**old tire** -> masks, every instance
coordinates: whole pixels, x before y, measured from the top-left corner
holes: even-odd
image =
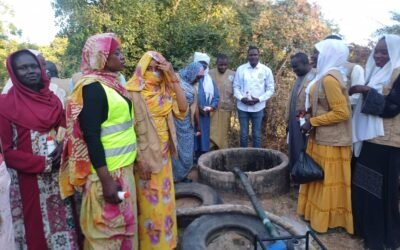
[[[214,189],[206,185],[198,183],[192,182],[194,183],[181,183],[175,184],[175,199],[193,197],[201,200],[201,206],[205,206],[223,204],[223,201],[218,194]],[[196,216],[178,216],[177,218],[178,228],[185,228],[193,221],[198,217]]]
[[[181,246],[181,250],[206,250],[209,243],[218,236],[220,232],[231,230],[236,232],[253,242],[254,235],[258,235],[262,238],[265,238],[269,236],[258,217],[250,215],[227,213],[228,214],[206,215],[200,217],[195,220],[186,228],[182,237]],[[284,236],[290,235],[285,231],[280,234]],[[290,249],[289,245],[287,249]],[[277,230],[282,230],[281,228]]]
[[[179,183],[175,184],[175,197],[176,199],[183,198],[194,197],[202,201],[201,206],[214,205],[223,203],[222,199],[220,197],[214,189],[206,185],[194,182],[192,183]]]

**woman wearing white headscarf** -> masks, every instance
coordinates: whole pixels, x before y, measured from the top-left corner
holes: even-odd
[[[310,222],[311,226],[316,232],[325,233],[329,228],[344,227],[348,233],[353,233],[353,224],[351,204],[351,192],[350,188],[351,174],[350,164],[351,156],[351,109],[343,78],[339,68],[347,59],[349,51],[343,41],[335,40],[326,40],[316,43],[313,58],[314,62],[317,61],[317,76],[308,86],[306,90],[306,107],[307,113],[306,122],[301,128],[303,132],[310,133],[307,146],[307,152],[321,167],[324,171],[324,180],[307,183],[300,186],[297,212]]]
[[[194,57],[194,62],[199,62],[204,66],[205,70],[204,77],[199,80],[198,85],[198,99],[199,117],[201,134],[195,137],[195,150],[196,158],[202,154],[210,150],[210,113],[215,111],[217,108],[219,100],[219,96],[218,89],[216,85],[209,74],[209,70],[210,58],[207,54],[199,52],[195,52]]]
[[[366,76],[367,84],[362,86],[355,86],[350,89],[350,94],[362,93],[362,97],[357,104],[353,119],[353,136],[355,155],[359,157],[353,171],[352,186],[352,192],[355,228],[355,233],[363,238],[366,247],[370,249],[398,249],[400,242],[399,186],[400,158],[400,36],[394,35],[385,35],[379,41],[369,57],[366,68]]]

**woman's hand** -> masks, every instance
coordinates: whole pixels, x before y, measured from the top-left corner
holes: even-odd
[[[167,61],[162,62],[164,63],[159,63],[157,64],[157,68],[162,71],[169,72],[174,72],[174,70],[171,63]]]
[[[149,180],[151,179],[151,175],[152,173],[148,167],[145,161],[146,160],[141,159],[137,159],[135,163],[135,171],[138,175],[140,179],[145,180]]]
[[[308,135],[308,133],[312,130],[312,126],[310,122],[311,115],[310,114],[306,114],[304,117],[305,119],[305,123],[300,127],[300,131],[305,134]]]
[[[367,93],[370,89],[370,87],[365,85],[355,85],[357,86],[352,86],[349,90],[349,95],[351,95],[359,93]]]
[[[109,173],[106,165],[97,169],[96,168],[97,175],[98,174],[102,187],[103,195],[104,199],[107,203],[116,204],[120,203],[121,201],[118,196],[118,191],[122,191],[122,189],[120,185],[115,181]]]
[[[52,160],[52,169],[58,169],[60,167],[61,157],[63,150],[63,145],[64,141],[61,141],[57,146],[54,151],[50,154],[47,156],[50,157]]]

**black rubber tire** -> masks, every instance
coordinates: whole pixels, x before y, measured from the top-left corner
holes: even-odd
[[[269,235],[258,217],[250,215],[237,214],[233,213],[227,214],[203,215],[195,220],[186,228],[182,237],[181,246],[181,250],[206,250],[208,243],[212,241],[218,234],[218,232],[229,230],[237,231],[237,232],[253,242],[254,235],[258,235],[262,238],[270,237]],[[281,232],[281,236],[287,236],[290,234],[277,226],[279,231]],[[289,243],[288,249],[292,248]]]
[[[201,206],[223,204],[223,201],[215,190],[209,186],[202,184],[194,182],[190,183],[179,183],[175,184],[175,199],[191,197],[196,197],[196,198],[201,200],[202,203]]]

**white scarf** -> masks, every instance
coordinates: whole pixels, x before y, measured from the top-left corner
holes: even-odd
[[[207,105],[210,105],[214,96],[214,85],[211,77],[209,74],[209,68],[208,66],[205,70],[203,82],[203,87],[206,98]],[[198,62],[203,61],[207,63],[209,66],[210,61],[210,57],[207,54],[199,52],[195,52],[194,57],[194,62]]]
[[[310,96],[309,98],[310,91],[313,85],[320,80],[331,70],[340,70],[340,66],[346,62],[349,55],[349,49],[342,40],[327,39],[320,42],[315,45],[315,47],[319,52],[316,71],[317,71],[316,77],[309,83],[305,91],[306,93],[305,110],[307,110],[311,107],[310,100]]]
[[[367,86],[375,89],[382,94],[383,87],[388,84],[389,84],[392,73],[394,69],[400,67],[400,36],[396,35],[385,35],[380,39],[384,38],[387,46],[390,59],[382,68],[376,66],[375,61],[373,57],[375,49],[371,52],[366,65],[366,78]],[[358,156],[361,151],[363,141],[372,139],[380,136],[384,136],[384,127],[382,118],[378,116],[361,113],[363,102],[363,97],[361,96],[358,101],[355,108],[352,120],[352,130],[355,156]]]

